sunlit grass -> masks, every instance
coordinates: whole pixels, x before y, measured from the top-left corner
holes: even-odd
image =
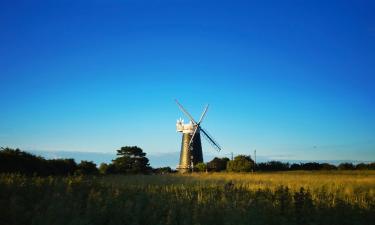
[[[218,173],[154,175],[139,175],[92,177],[26,177],[18,175],[0,175],[0,224],[141,224],[158,224],[162,225],[185,224],[214,225],[265,224],[374,224],[375,206],[375,171],[300,172],[258,173],[235,174],[229,173]]]
[[[352,204],[366,205],[368,199],[375,199],[375,171],[294,171],[290,172],[247,173],[202,173],[186,174],[182,175],[178,174],[153,176],[142,175],[128,176],[109,176],[102,179],[103,184],[134,186],[162,186],[167,190],[171,188],[204,187],[225,187],[228,183],[233,184],[233,188],[240,188],[252,191],[268,189],[273,192],[281,186],[287,187],[291,191],[299,191],[301,187],[310,191],[313,200],[319,201],[323,193],[331,195],[331,200],[330,204],[335,204],[335,200],[339,198],[347,203]]]

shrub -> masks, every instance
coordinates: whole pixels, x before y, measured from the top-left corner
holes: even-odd
[[[237,155],[233,160],[228,161],[227,166],[227,171],[232,172],[247,172],[251,171],[254,167],[254,162],[251,158],[250,156],[241,155]]]

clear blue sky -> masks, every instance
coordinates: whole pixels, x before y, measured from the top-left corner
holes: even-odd
[[[204,1],[167,0],[149,1],[136,0],[124,1],[63,1],[1,1],[0,6],[0,146],[18,147],[23,149],[113,152],[123,145],[138,145],[148,153],[165,153],[179,151],[181,135],[175,132],[176,119],[183,116],[173,101],[176,97],[195,117],[199,117],[205,103],[211,104],[206,120],[202,124],[224,148],[223,156],[229,152],[249,154],[256,148],[259,155],[277,159],[340,159],[375,160],[375,3],[371,1]],[[215,155],[214,150],[204,142],[205,154]]]

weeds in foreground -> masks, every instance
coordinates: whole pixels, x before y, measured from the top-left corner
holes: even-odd
[[[355,175],[348,175],[336,174],[336,179],[324,180],[324,175],[312,174],[304,175],[300,174],[300,185],[285,182],[291,174],[257,174],[238,177],[232,174],[214,174],[210,175],[198,175],[136,176],[90,177],[26,177],[18,175],[0,175],[0,223],[9,225],[16,224],[91,224],[117,224],[172,225],[177,224],[196,225],[207,225],[276,224],[327,224],[331,225],[340,224],[352,224],[369,225],[374,224],[375,216],[374,182],[367,181],[375,178],[364,175],[364,179]],[[315,185],[315,181],[303,182],[317,177],[321,180],[321,185]],[[348,181],[345,176],[354,176],[350,187]],[[266,186],[258,183],[269,180]],[[344,176],[340,184],[340,176]]]

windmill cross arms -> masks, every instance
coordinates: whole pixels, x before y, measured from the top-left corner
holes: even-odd
[[[221,151],[222,149],[220,145],[206,132],[208,131],[206,131],[202,128],[200,128],[200,131],[202,131],[203,135],[206,139],[217,151]]]
[[[189,146],[191,146],[194,140],[194,138],[198,130],[199,128],[200,130],[199,125],[196,125],[191,138],[189,144]]]
[[[197,124],[197,123],[187,110],[176,100],[178,99],[175,99],[175,101],[179,107],[182,112],[193,122],[191,123]]]
[[[198,131],[199,133],[198,129],[200,129],[200,125],[207,112],[209,105],[207,105],[204,110],[198,122],[195,127],[194,131],[192,135],[192,137],[190,141],[189,145],[190,147],[193,142],[195,136]]]
[[[201,123],[205,116],[207,112],[209,105],[207,105],[204,110],[198,122],[198,125]]]

